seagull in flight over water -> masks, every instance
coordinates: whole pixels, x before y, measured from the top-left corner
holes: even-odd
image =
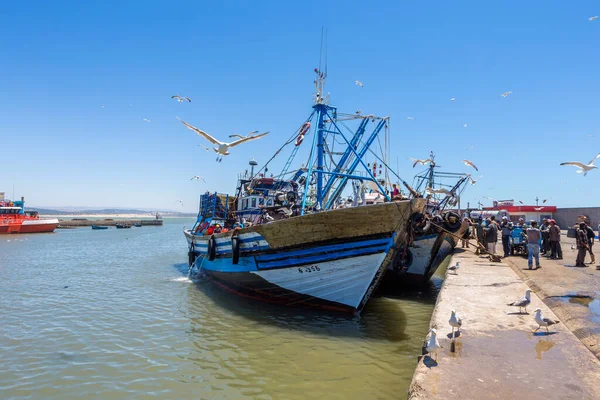
[[[229,155],[229,148],[236,146],[245,142],[263,137],[269,133],[268,131],[264,133],[258,135],[245,137],[230,143],[222,142],[216,139],[212,136],[205,132],[185,122],[177,117],[187,128],[195,132],[200,136],[203,137],[216,146],[218,146],[212,149],[217,153],[217,161],[221,163],[223,156]]]
[[[192,180],[196,179],[198,181],[202,180],[205,184],[207,182],[200,176],[194,176],[189,180]]]
[[[600,18],[600,16],[595,16],[588,18],[589,21],[593,21],[599,18]]]
[[[143,118],[143,122],[144,120],[145,122],[150,123],[151,121],[149,119],[145,118]]]
[[[505,98],[509,95],[512,94],[512,91],[508,91],[501,94],[501,96]]]
[[[585,177],[586,176],[588,172],[594,169],[598,168],[594,163],[596,159],[600,158],[600,153],[594,157],[587,165],[579,162],[564,162],[559,165],[571,165],[580,168],[577,172],[578,173],[583,173]]]
[[[191,99],[187,97],[182,97],[178,95],[175,95],[170,98],[174,98],[178,100],[178,102],[185,102],[183,101],[191,102]]]
[[[355,80],[355,84],[361,87],[364,87],[363,83],[361,81],[357,80]]]
[[[179,200],[175,201],[178,202],[182,205],[183,208],[183,201]]]

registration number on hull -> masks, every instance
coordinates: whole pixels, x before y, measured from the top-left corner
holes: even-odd
[[[311,265],[313,266],[303,267],[298,267],[298,272],[301,273],[307,273],[316,272],[320,271],[320,267],[316,265]]]

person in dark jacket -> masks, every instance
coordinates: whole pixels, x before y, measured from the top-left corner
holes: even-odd
[[[541,254],[544,255],[550,251],[549,234],[549,224],[548,219],[544,218],[542,221],[542,226],[541,224],[540,229],[542,236],[542,241]]]
[[[510,241],[511,235],[513,228],[512,222],[508,220],[508,217],[504,216],[502,219],[501,227],[502,237],[502,242],[504,254],[504,257],[508,257],[510,254]]]
[[[576,244],[578,251],[576,262],[576,267],[585,267],[585,255],[587,251],[589,251],[588,239],[587,234],[587,226],[584,222],[580,222],[576,235]]]
[[[556,223],[555,219],[551,219],[550,222],[549,234],[549,238],[551,249],[551,255],[550,259],[554,259],[561,260],[563,259],[562,251],[560,241],[560,227]]]
[[[586,225],[586,233],[588,240],[589,253],[591,258],[591,264],[595,264],[595,257],[593,252],[592,249],[594,242],[595,238],[595,234],[592,228],[587,224]]]
[[[495,216],[491,216],[490,221],[487,225],[485,229],[485,233],[488,253],[494,255],[496,254],[496,244],[498,237],[498,226],[495,220]]]

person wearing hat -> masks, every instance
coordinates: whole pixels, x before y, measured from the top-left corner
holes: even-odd
[[[562,251],[560,243],[560,229],[559,225],[557,225],[555,219],[548,220],[550,224],[549,233],[549,238],[551,250],[551,255],[550,259],[554,259],[561,260],[563,259]]]
[[[586,252],[590,250],[588,242],[587,231],[587,226],[584,222],[580,222],[576,235],[576,244],[578,251],[576,262],[576,267],[585,267],[585,256]]]

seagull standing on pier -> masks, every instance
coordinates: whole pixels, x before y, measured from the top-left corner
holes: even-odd
[[[175,95],[170,98],[174,98],[177,99],[178,102],[185,102],[183,101],[191,102],[191,99],[187,97],[182,97],[178,95]]]
[[[460,262],[457,261],[455,265],[449,266],[448,269],[449,271],[453,271],[456,276],[457,274],[457,272],[460,267]]]
[[[583,173],[585,177],[586,176],[588,172],[594,169],[598,168],[594,163],[596,159],[600,158],[600,153],[594,157],[588,164],[584,164],[580,162],[564,162],[560,164],[561,166],[568,165],[575,166],[579,168],[581,168],[576,172],[579,173]]]
[[[520,299],[511,303],[509,303],[506,305],[517,307],[519,308],[519,313],[523,313],[522,312],[523,307],[525,309],[525,313],[528,314],[526,307],[531,303],[530,297],[531,289],[526,289],[524,296]]]
[[[212,136],[205,132],[185,122],[177,117],[187,128],[195,132],[200,136],[203,137],[213,144],[218,146],[212,149],[217,153],[217,161],[221,163],[223,156],[231,154],[228,152],[229,148],[233,147],[245,142],[263,137],[269,133],[268,131],[264,133],[258,135],[245,137],[230,143],[223,142],[219,141]]]
[[[462,161],[466,166],[470,166],[476,170],[477,172],[478,170],[477,166],[472,162],[473,161],[468,160],[462,160]]]
[[[460,317],[457,314],[455,310],[451,310],[451,316],[449,320],[449,324],[451,325],[452,329],[452,336],[454,339],[454,330],[456,327],[457,332],[460,332],[460,329],[462,325],[462,321]]]
[[[428,341],[426,345],[426,350],[430,357],[434,354],[435,354],[435,358],[432,359],[436,362],[437,362],[437,353],[440,348],[441,347],[437,338],[437,332],[435,328],[432,328],[430,332],[430,336]]]
[[[549,332],[548,327],[555,324],[560,323],[560,321],[554,320],[547,318],[543,317],[542,312],[540,308],[537,308],[533,311],[535,311],[535,320],[538,324],[539,325],[537,329],[533,332],[537,332],[542,326],[546,328],[548,334]]]

